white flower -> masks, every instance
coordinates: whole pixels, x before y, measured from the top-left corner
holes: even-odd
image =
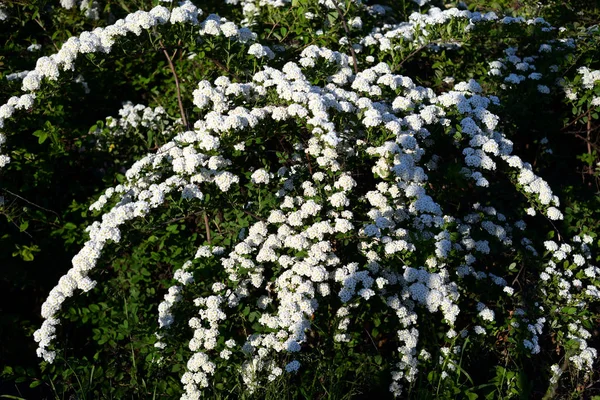
[[[548,86],[544,85],[538,85],[537,88],[538,92],[542,93],[543,94],[549,94],[550,92],[550,90]]]
[[[329,196],[329,201],[333,207],[344,207],[349,205],[349,201],[346,196],[343,192],[335,192],[330,198]]]
[[[547,211],[547,217],[552,220],[561,220],[563,219],[563,215],[557,208],[553,207],[549,207]]]
[[[294,360],[286,365],[285,367],[286,371],[290,373],[293,372],[297,372],[300,367],[300,363],[296,360]]]
[[[474,327],[474,329],[475,333],[479,335],[487,333],[486,332],[486,330],[482,327],[478,325]]]
[[[270,179],[269,173],[264,169],[258,169],[251,175],[251,179],[253,183],[259,184],[264,183],[264,184],[268,184]]]
[[[495,316],[493,311],[488,308],[485,308],[479,312],[479,316],[485,321],[493,321]]]
[[[270,59],[273,59],[275,55],[271,49],[258,43],[253,43],[255,44],[251,45],[248,51],[248,54],[260,58],[266,57]]]

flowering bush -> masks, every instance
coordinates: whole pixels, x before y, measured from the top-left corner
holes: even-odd
[[[359,1],[314,0],[209,2],[200,8],[191,1],[114,6],[111,2],[62,1],[58,4],[14,5],[2,8],[3,24],[36,23],[45,34],[23,52],[35,54],[29,68],[10,58],[0,113],[0,162],[3,185],[2,209],[9,225],[4,240],[24,262],[72,255],[71,266],[53,265],[56,283],[40,306],[43,320],[33,333],[42,370],[31,384],[51,387],[55,395],[75,392],[81,397],[279,398],[284,390],[293,398],[350,397],[361,392],[392,397],[476,398],[578,396],[596,394],[600,271],[596,264],[597,229],[592,213],[581,227],[570,222],[576,211],[565,209],[550,183],[564,184],[569,178],[557,179],[552,160],[565,151],[552,145],[577,147],[560,128],[585,122],[586,163],[596,166],[600,76],[591,54],[598,39],[597,29],[568,25],[559,29],[541,17],[515,15],[426,1],[376,4]],[[586,200],[566,190],[570,204]],[[65,30],[70,17],[78,31]]]

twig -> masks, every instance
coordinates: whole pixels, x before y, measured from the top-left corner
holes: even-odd
[[[58,217],[60,217],[60,215],[56,212],[52,210],[45,208],[30,201],[8,190],[3,188],[2,190],[3,190],[11,195],[16,197],[36,207],[46,211],[50,212],[54,214]]]
[[[589,137],[587,137],[587,138],[579,134],[578,132],[574,131],[570,131],[566,133],[569,133],[582,140],[586,142],[588,147],[588,153],[590,153],[591,155],[590,147],[593,146],[595,150],[600,151],[600,146],[595,143],[592,143]]]
[[[588,109],[587,117],[588,115],[587,124],[587,144],[588,154],[592,155],[591,144],[591,109]]]
[[[378,353],[379,353],[379,350],[371,335],[365,327],[364,329],[365,331],[369,337],[373,345]]]
[[[48,34],[47,30],[39,19],[40,18],[37,18],[33,20],[43,29],[45,33],[49,35],[51,41],[53,45],[57,52],[59,51],[59,49],[52,38],[52,36]]]
[[[580,119],[586,116],[587,114],[588,113],[583,113],[570,122],[562,128],[561,127],[561,131],[565,130],[570,126],[577,122]]]
[[[275,28],[279,26],[279,23],[275,23],[269,33],[266,38],[266,40],[269,40],[270,37],[274,31]]]
[[[441,41],[437,40],[434,40],[436,41],[429,42],[420,46],[409,54],[398,64],[397,68],[401,67],[403,63],[404,63],[413,56],[428,46],[432,44],[438,43]]]
[[[333,0],[333,4],[334,4],[341,19],[342,25],[346,33],[346,37],[348,38],[348,43],[350,50],[353,62],[353,65],[355,74],[358,74],[358,69],[356,55],[351,41],[350,40],[350,33],[346,23],[345,18],[342,12],[342,11],[337,3],[337,0]]]
[[[308,163],[307,164],[309,171],[312,177],[312,173],[313,174],[311,165],[310,158],[308,154],[309,153],[305,153]]]
[[[523,263],[519,271],[515,277],[511,284],[511,286],[514,286],[515,283],[518,283],[520,286],[520,281],[518,281],[519,278],[525,266],[525,264]]]
[[[200,212],[195,212],[195,213],[172,219],[156,225],[155,227],[151,227],[151,229],[157,228],[160,227],[184,220],[193,216],[195,216],[199,215]]]
[[[210,232],[209,223],[206,211],[204,211],[203,216],[204,219],[206,232],[207,238],[208,243],[211,244],[211,236]]]
[[[211,58],[208,59],[213,62],[218,68],[226,72],[232,76],[233,76],[233,78],[240,82],[242,81],[238,75],[232,72],[224,65],[219,61],[215,59]]]
[[[242,209],[243,212],[261,221],[265,222],[266,220],[252,213]]]
[[[220,235],[222,235],[222,232],[217,221],[217,219],[220,221],[222,220],[222,214],[221,210],[218,210],[217,218],[216,217],[214,221],[213,221]]]
[[[173,64],[171,58],[168,53],[161,40],[160,44],[163,51],[168,61],[171,70],[174,76],[176,87],[177,94],[177,98],[179,106],[183,124],[187,129],[190,129],[188,125],[187,120],[183,106],[180,89],[179,80]]]

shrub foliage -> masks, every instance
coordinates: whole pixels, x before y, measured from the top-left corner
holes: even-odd
[[[545,4],[477,1],[449,5],[438,1],[272,0],[183,1],[39,0],[31,2],[10,1],[0,6],[0,73],[0,186],[2,286],[7,293],[0,322],[3,391],[8,395],[66,398],[361,398],[578,398],[599,395],[598,374],[600,271],[597,265],[600,74],[598,56],[600,7],[575,1]]]

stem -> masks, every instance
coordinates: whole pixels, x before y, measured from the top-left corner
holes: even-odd
[[[258,194],[258,198],[259,206],[258,209],[260,213],[261,207],[261,188],[259,186]]]
[[[575,123],[580,119],[587,115],[588,114],[584,113],[578,116],[577,117],[562,128],[561,129],[561,130],[565,130],[569,127]]]
[[[183,124],[188,130],[190,129],[187,120],[183,106],[180,89],[179,80],[173,64],[171,58],[168,53],[161,40],[160,44],[163,51],[167,59],[175,80],[177,94],[177,98],[179,106]]]
[[[49,33],[42,23],[39,18],[36,18],[34,21],[41,27],[48,36],[57,52],[59,51],[59,49]]]
[[[311,165],[310,158],[308,154],[309,153],[305,153],[307,161],[308,161],[307,165],[309,170],[309,172],[311,175],[312,177],[312,173],[313,174]]]
[[[396,68],[394,68],[395,70],[401,67],[403,63],[404,63],[413,56],[431,44],[437,43],[441,41],[437,40],[434,40],[436,41],[429,42],[425,44],[422,45],[410,53],[398,64]]]
[[[60,217],[58,213],[52,210],[45,208],[26,199],[14,193],[7,189],[3,188],[2,190],[10,194],[11,195],[16,197],[28,203],[29,204],[41,209],[52,213],[59,217]]]
[[[230,68],[230,64],[231,56],[230,52],[231,48],[231,40],[228,41],[227,54],[227,58],[226,67],[228,71]]]
[[[236,74],[230,71],[227,67],[217,60],[212,58],[209,58],[209,60],[215,64],[218,68],[224,71],[233,76],[233,78],[240,82],[242,82],[241,81],[240,77]],[[256,59],[255,61],[255,66],[256,64]],[[255,68],[255,73],[256,71],[256,66]]]
[[[588,109],[587,116],[587,144],[588,154],[592,155],[591,144],[591,129],[592,131],[591,124],[591,109]]]
[[[204,211],[203,216],[205,225],[207,240],[210,245],[211,243],[211,237],[209,223],[206,211]]]

